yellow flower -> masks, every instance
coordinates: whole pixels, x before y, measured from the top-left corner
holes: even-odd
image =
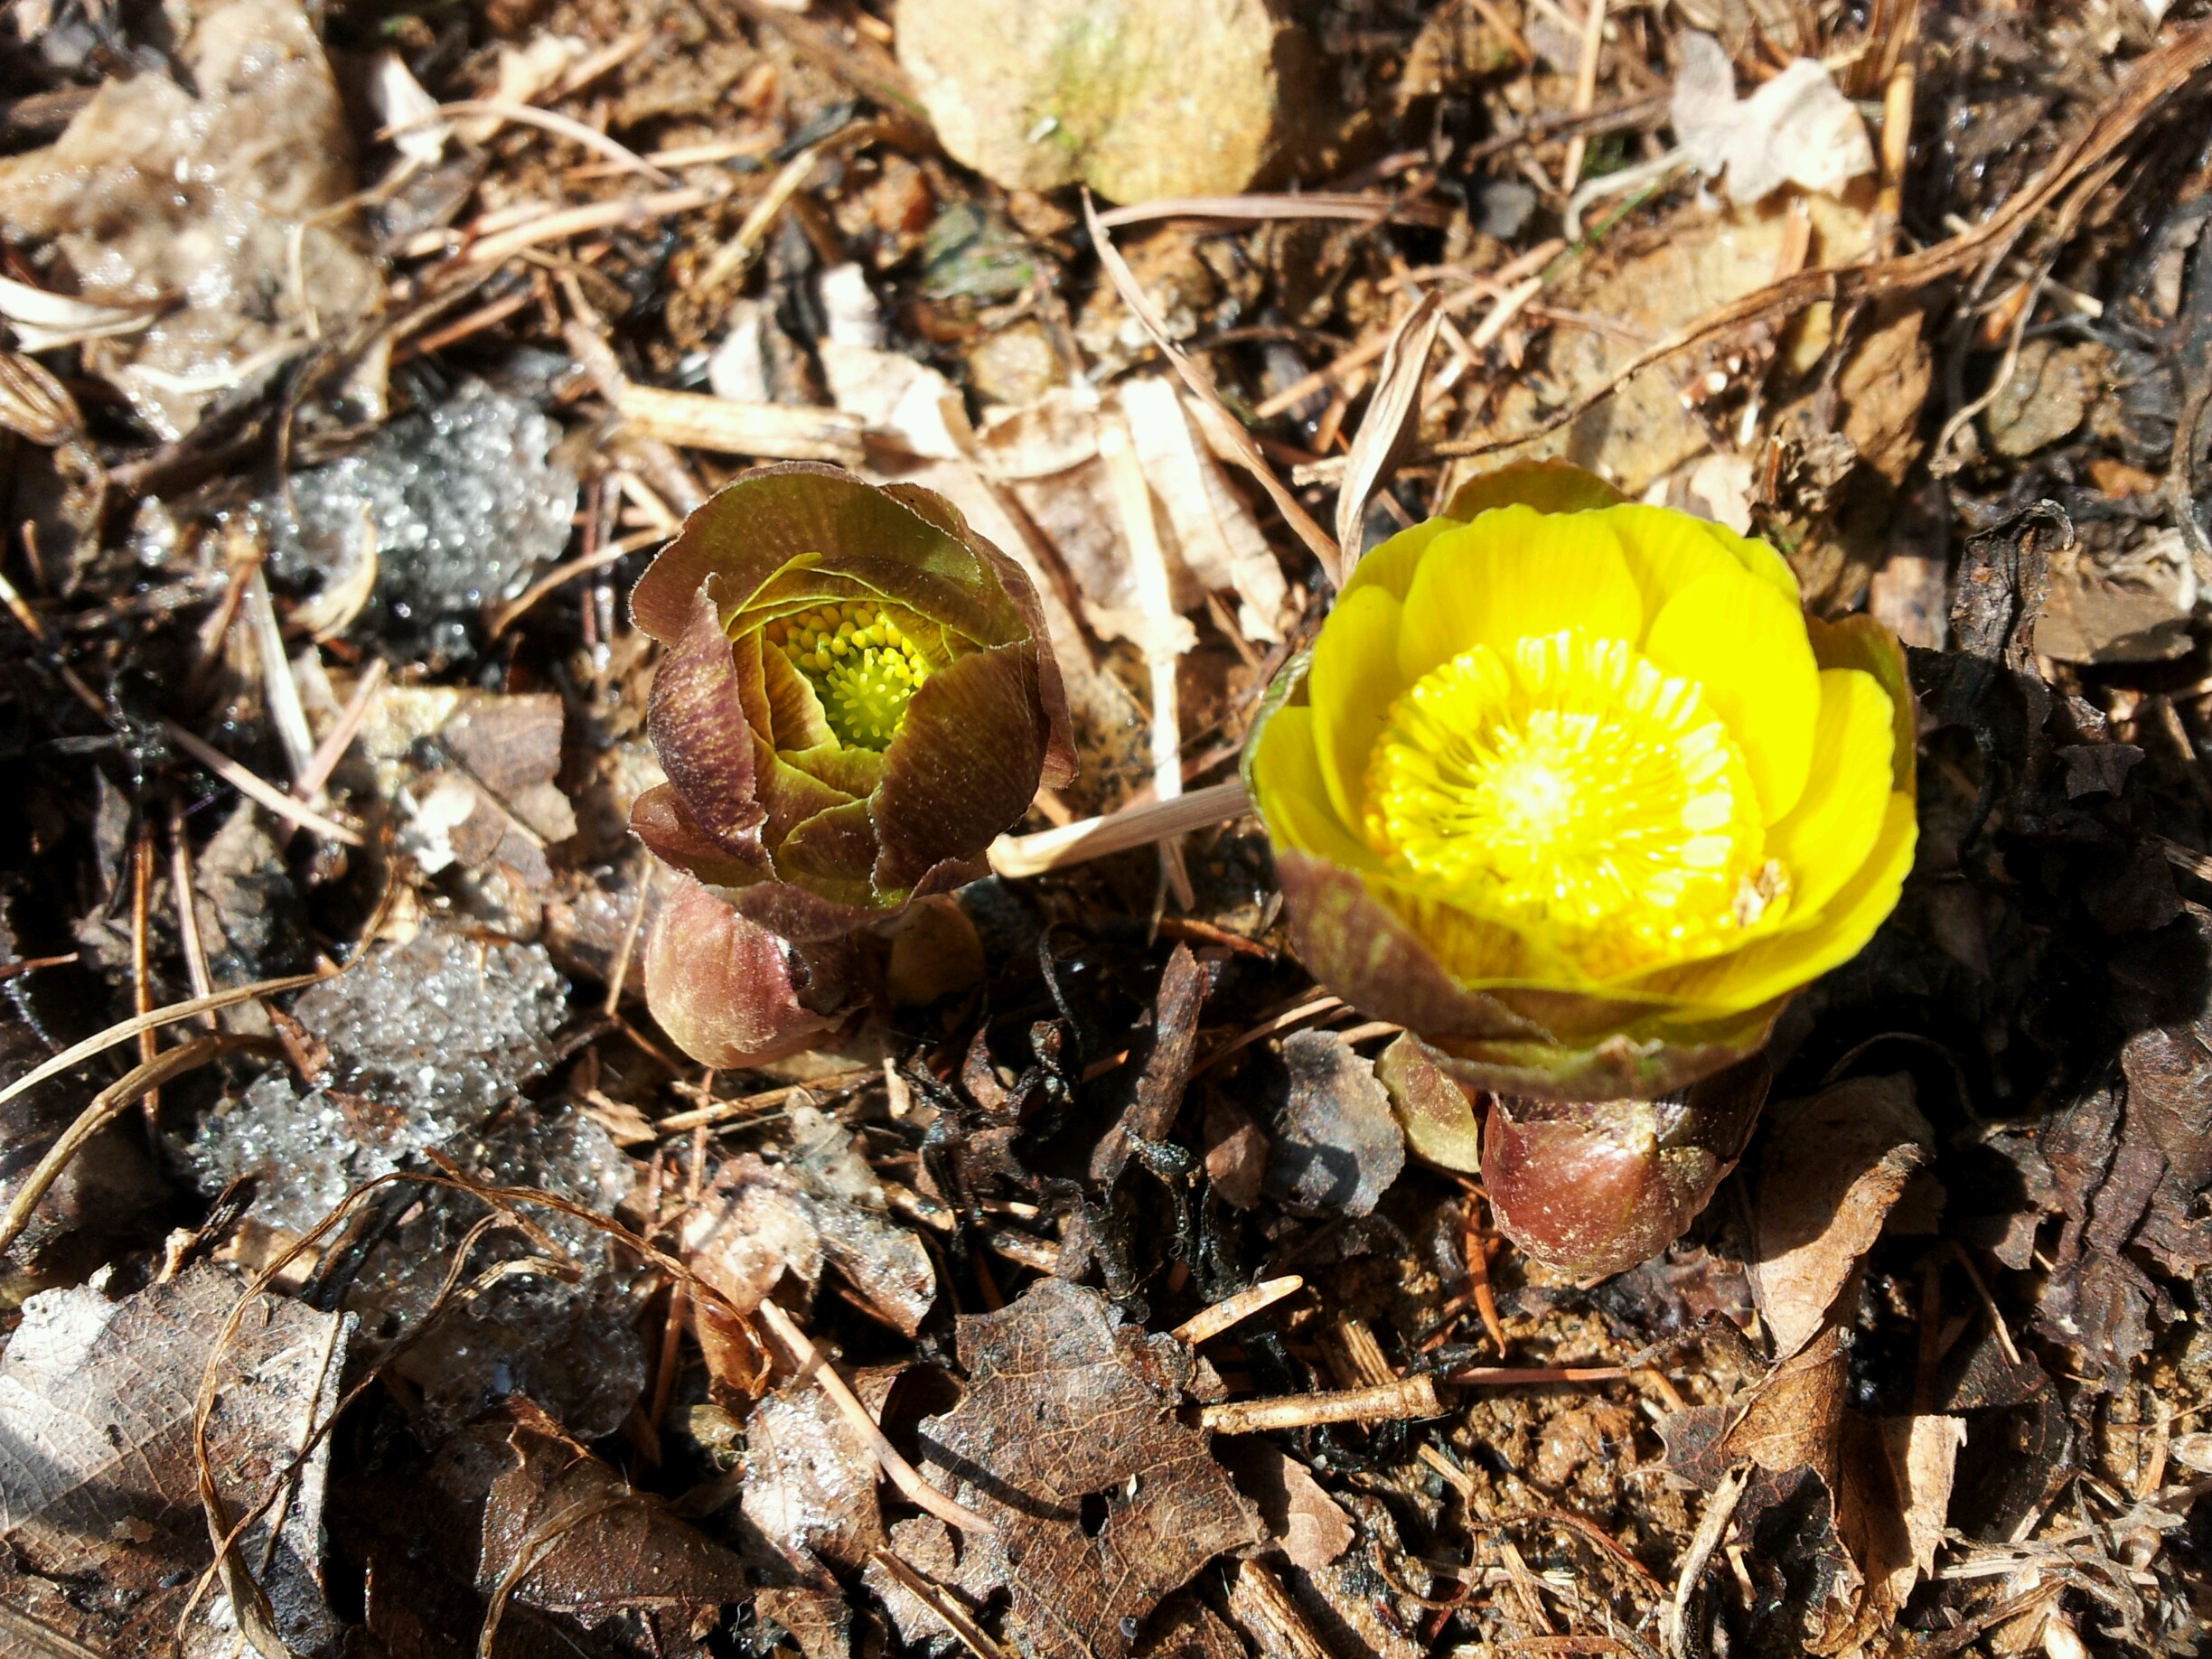
[[[1792,992],[1856,954],[1895,905],[1915,848],[1913,714],[1899,646],[1869,617],[1831,624],[1805,617],[1790,567],[1772,548],[1681,512],[1626,502],[1592,476],[1560,464],[1523,464],[1475,482],[1446,512],[1376,548],[1352,575],[1308,654],[1286,670],[1246,752],[1247,780],[1275,846],[1293,935],[1315,976],[1369,1014],[1405,1024],[1448,1058],[1463,1083],[1554,1099],[1650,1098],[1712,1072],[1762,1042]]]

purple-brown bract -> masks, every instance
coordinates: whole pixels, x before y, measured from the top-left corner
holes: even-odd
[[[834,467],[795,464],[759,469],[732,483],[695,511],[639,582],[632,601],[637,624],[665,647],[648,703],[648,731],[670,780],[637,801],[632,827],[649,849],[695,880],[665,913],[646,956],[649,1000],[674,1038],[708,1064],[729,1065],[799,1047],[835,1020],[850,937],[923,897],[986,874],[985,848],[1026,813],[1040,784],[1064,783],[1074,769],[1064,696],[1030,581],[940,496],[913,486],[877,487]],[[762,970],[781,950],[785,972]]]

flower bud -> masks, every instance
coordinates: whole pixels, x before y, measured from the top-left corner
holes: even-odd
[[[985,873],[988,844],[1025,815],[1040,785],[1064,783],[1074,769],[1065,699],[1034,590],[1019,567],[977,534],[942,498],[910,485],[878,488],[832,467],[791,464],[749,473],[704,503],[643,575],[632,598],[635,621],[664,647],[648,701],[648,732],[670,781],[638,798],[631,826],[649,849],[694,879],[664,911],[648,954],[648,1005],[686,1052],[717,1067],[794,1052],[832,1025],[849,978],[841,958],[854,934]]]
[[[1523,1251],[1550,1266],[1586,1280],[1626,1270],[1662,1251],[1683,1232],[1735,1164],[1764,1101],[1771,1075],[1764,1057],[1757,1056],[1662,1099],[1570,1102],[1491,1098],[1483,1136],[1483,1179],[1501,1228]]]
[[[1073,768],[1064,695],[1028,578],[939,496],[911,486],[878,488],[832,467],[794,464],[760,469],[730,484],[698,510],[640,580],[632,602],[637,623],[665,646],[648,704],[648,730],[670,781],[639,799],[632,827],[660,857],[718,888],[746,916],[796,942],[839,937],[926,893],[947,890],[985,873],[984,849],[1026,813],[1040,784],[1065,783]]]

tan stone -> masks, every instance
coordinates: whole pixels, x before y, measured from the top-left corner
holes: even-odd
[[[900,0],[896,49],[949,153],[1010,189],[1045,190],[1080,182],[1114,202],[1241,192],[1271,155],[1279,138],[1279,64],[1288,30],[1266,0]]]

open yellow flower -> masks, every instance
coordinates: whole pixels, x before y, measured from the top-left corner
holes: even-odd
[[[1523,464],[1475,481],[1446,511],[1380,546],[1354,572],[1309,653],[1286,670],[1246,752],[1247,781],[1275,846],[1289,918],[1308,970],[1358,1008],[1417,1032],[1472,1086],[1550,1099],[1651,1098],[1711,1073],[1760,1044],[1792,992],[1858,952],[1896,904],[1915,848],[1913,717],[1900,647],[1872,619],[1808,620],[1789,566],[1767,546],[1673,510],[1628,503],[1594,477],[1561,464]]]

